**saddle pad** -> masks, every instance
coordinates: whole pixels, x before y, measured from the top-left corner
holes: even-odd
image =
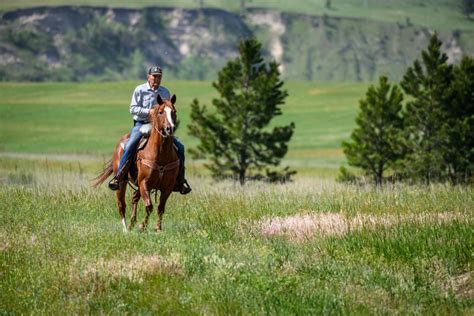
[[[144,137],[142,137],[137,147],[137,151],[140,150],[144,148],[148,140],[148,138]],[[124,151],[126,143],[128,142],[129,138],[123,140],[120,144],[121,147]]]
[[[141,129],[139,129],[142,134],[144,137],[148,137],[150,134],[152,128],[151,123],[146,123],[148,124],[144,124],[139,128]]]
[[[145,146],[148,140],[148,137],[142,137],[137,148],[137,151],[142,150]],[[126,144],[129,138],[125,139],[120,143],[121,148],[124,150]],[[176,152],[178,153],[178,148],[174,143],[173,146]]]

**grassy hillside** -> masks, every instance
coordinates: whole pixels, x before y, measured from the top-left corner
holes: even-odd
[[[0,88],[0,151],[5,152],[62,154],[67,153],[101,155],[106,156],[110,155],[119,136],[128,132],[131,126],[131,118],[128,109],[132,91],[140,81],[134,82],[100,83],[1,83]],[[341,141],[347,138],[353,127],[359,100],[364,94],[368,84],[340,84],[296,82],[289,82],[285,86],[289,93],[286,104],[282,107],[283,115],[275,119],[275,124],[287,124],[293,121],[296,125],[296,131],[291,141],[286,163],[303,168],[323,168],[336,169],[343,160],[340,145]],[[181,122],[181,126],[176,133],[188,147],[196,146],[196,140],[187,135],[186,126],[193,123],[189,121],[190,104],[193,98],[198,98],[201,102],[209,105],[212,98],[217,96],[210,82],[174,81],[167,82],[165,78],[164,85],[177,95],[178,116]]]
[[[415,1],[407,0],[394,1],[390,0],[356,0],[332,1],[331,10],[326,7],[326,0],[305,0],[283,1],[253,0],[246,3],[248,8],[254,7],[274,9],[284,12],[303,13],[317,15],[325,14],[330,16],[351,17],[381,21],[406,23],[408,18],[411,22],[419,25],[441,29],[474,29],[474,23],[466,19],[461,12],[461,0],[419,0]],[[139,8],[149,6],[198,8],[198,0],[181,0],[177,1],[167,0],[154,1],[150,0],[140,0],[131,2],[124,0],[107,1],[103,0],[76,0],[73,5],[82,5]],[[0,1],[0,10],[4,11],[19,8],[24,8],[36,6],[48,6],[71,5],[71,1],[63,0],[20,0],[18,1]],[[219,8],[236,12],[240,10],[240,1],[228,0],[203,0],[204,7]]]

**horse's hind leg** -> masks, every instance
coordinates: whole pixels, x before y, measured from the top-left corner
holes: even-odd
[[[152,211],[153,207],[150,196],[149,197],[149,192],[144,183],[142,182],[140,185],[140,193],[143,199],[145,206],[145,208],[146,212],[145,217],[141,225],[140,226],[141,230],[145,230],[148,223],[149,218],[150,214]]]
[[[121,220],[123,227],[124,232],[127,232],[126,219],[125,221],[126,205],[125,199],[126,189],[126,184],[121,183],[120,187],[116,194],[117,196],[117,203]]]
[[[157,209],[157,213],[158,217],[157,222],[155,229],[158,232],[162,230],[162,220],[165,210],[166,201],[172,192],[173,191],[168,191],[170,192],[161,192],[160,197],[160,201],[159,205]]]
[[[132,198],[132,213],[129,226],[129,230],[132,230],[136,223],[136,220],[137,208],[140,197],[141,197],[140,190],[138,190],[134,192]]]

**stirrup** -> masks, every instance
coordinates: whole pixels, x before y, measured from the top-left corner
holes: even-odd
[[[120,187],[120,183],[117,177],[115,176],[109,181],[108,185],[109,189],[110,189],[114,191],[118,190]]]
[[[182,184],[179,192],[183,195],[190,193],[192,190],[192,189],[186,179],[185,178],[183,183],[184,184]]]

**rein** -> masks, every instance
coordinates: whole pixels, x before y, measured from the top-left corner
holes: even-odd
[[[156,126],[153,126],[154,128],[164,139],[168,137],[169,136],[165,136]]]
[[[179,159],[176,160],[165,165],[160,165],[154,160],[145,159],[140,157],[137,157],[137,162],[138,162],[144,165],[153,170],[157,170],[159,173],[158,183],[161,183],[163,176],[166,171],[169,171],[175,169],[179,167],[180,163]],[[156,125],[152,123],[152,125],[154,129],[162,138],[161,142],[159,146],[159,153],[161,153],[163,148],[163,145],[165,141],[168,137],[173,135],[164,135],[162,131],[158,128],[157,123]],[[162,117],[162,113],[157,116]]]
[[[145,159],[138,157],[137,160],[138,161],[153,170],[157,170],[159,171],[159,175],[158,182],[161,183],[162,178],[165,172],[176,168],[179,167],[180,161],[179,163],[179,159],[165,165],[160,165],[155,162],[156,161]]]

